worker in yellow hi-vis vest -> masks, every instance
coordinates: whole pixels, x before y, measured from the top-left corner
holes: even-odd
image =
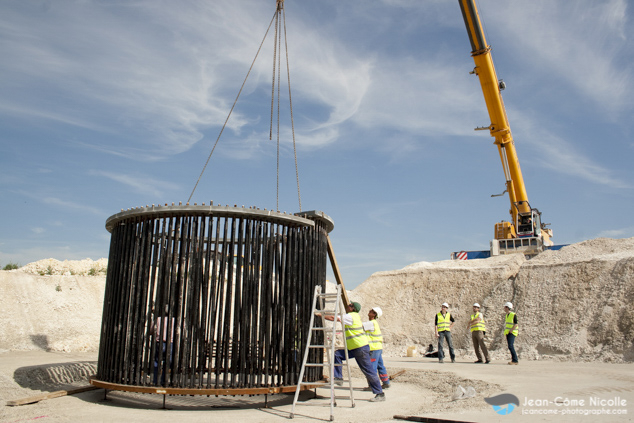
[[[471,332],[472,340],[477,358],[476,363],[484,363],[489,364],[490,360],[488,351],[484,341],[484,337],[486,333],[486,329],[484,317],[480,311],[480,303],[473,303],[473,312],[467,325],[468,328]],[[484,356],[486,361],[483,361],[483,354]],[[479,351],[482,350],[482,353]]]
[[[388,374],[382,358],[383,346],[383,337],[380,326],[377,320],[381,317],[383,313],[381,307],[373,307],[368,313],[369,322],[363,322],[364,329],[369,339],[370,353],[371,362],[381,381],[383,389],[388,389],[390,386],[390,382]]]
[[[372,365],[370,357],[370,350],[368,338],[364,330],[362,321],[359,312],[362,306],[357,302],[352,302],[346,306],[347,313],[342,318],[349,358],[355,358],[360,369],[366,378],[369,386],[375,395],[370,402],[385,401],[385,396],[376,370]],[[342,384],[342,378],[341,365],[345,357],[345,350],[335,350],[334,366],[334,373],[335,383],[339,385]],[[326,320],[334,321],[334,315],[323,315]],[[339,315],[337,319],[339,322]]]
[[[449,349],[452,364],[455,362],[455,354],[452,342],[451,333],[451,329],[455,322],[454,318],[448,311],[449,303],[442,303],[441,310],[436,316],[435,321],[435,333],[438,340],[438,356],[440,364],[444,362],[443,339],[446,339]]]
[[[506,302],[504,305],[504,310],[506,314],[505,319],[505,328],[504,333],[507,340],[508,348],[511,354],[512,361],[508,362],[509,365],[517,365],[519,360],[516,352],[514,347],[514,343],[515,339],[518,335],[518,322],[517,317],[515,312],[511,311],[513,308],[512,302]]]

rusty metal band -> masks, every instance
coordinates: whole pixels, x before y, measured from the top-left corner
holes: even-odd
[[[138,392],[170,391],[204,395],[241,395],[244,390],[251,394],[292,391],[297,384],[308,333],[313,292],[316,285],[325,286],[327,253],[327,234],[334,226],[332,220],[322,212],[304,212],[299,216],[263,210],[232,207],[186,205],[130,209],[111,216],[105,226],[112,233],[103,312],[97,375],[91,382],[95,386]],[[305,383],[322,379],[321,368],[309,368],[305,373]],[[315,362],[324,351],[315,348],[309,361]]]
[[[250,395],[266,395],[286,393],[292,393],[296,391],[297,386],[285,386],[257,388],[231,389],[200,389],[178,388],[127,385],[104,382],[91,378],[89,383],[98,388],[127,392],[167,395],[188,395],[227,396]],[[326,386],[322,383],[317,383],[314,385],[301,385],[299,390],[310,390],[316,388]]]

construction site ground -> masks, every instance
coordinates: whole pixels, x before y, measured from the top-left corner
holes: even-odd
[[[426,417],[467,422],[580,422],[634,422],[634,238],[622,239],[597,238],[546,252],[529,260],[520,254],[465,261],[418,262],[401,269],[377,272],[348,294],[351,300],[361,302],[364,320],[369,310],[380,305],[384,356],[390,374],[398,374],[384,402],[369,402],[373,394],[362,390],[366,383],[356,365],[352,365],[356,407],[351,409],[349,400],[341,399],[334,413],[335,422],[392,422],[394,415]],[[289,420],[293,395],[222,397],[165,397],[167,410],[163,410],[163,396],[111,392],[107,396],[99,389],[22,406],[5,406],[8,401],[86,385],[88,375],[96,374],[107,260],[60,261],[48,258],[14,270],[0,271],[0,296],[3,300],[0,316],[0,422],[106,422],[245,421],[268,422]],[[425,351],[431,343],[435,347],[434,318],[445,301],[456,321],[451,331],[458,362],[439,364],[437,358],[407,357],[409,351]],[[479,303],[488,328],[485,341],[493,363],[476,365],[468,324],[474,301]],[[311,392],[303,393],[294,421],[330,421],[328,390],[318,390],[319,399]],[[505,317],[502,305],[510,300],[519,317],[520,333],[515,344],[521,364],[508,366],[509,355],[504,335]],[[503,394],[515,395],[520,405],[508,415],[500,415],[484,399]],[[451,400],[458,387],[476,389],[474,398]]]
[[[395,415],[416,416],[471,422],[542,422],[546,421],[567,422],[622,422],[634,420],[634,363],[523,361],[517,366],[509,366],[506,361],[497,360],[489,364],[475,364],[470,360],[457,358],[456,363],[439,363],[437,359],[421,357],[393,357],[386,360],[389,373],[393,375],[403,370],[393,381],[385,402],[370,403],[373,393],[361,390],[366,384],[354,363],[352,367],[355,407],[351,408],[349,399],[340,399],[334,413],[335,422],[392,422]],[[110,391],[106,397],[103,388],[19,406],[7,406],[6,402],[87,384],[84,373],[96,365],[97,355],[93,353],[69,353],[34,351],[8,351],[0,354],[0,397],[3,401],[0,411],[0,422],[117,422],[234,421],[277,422],[289,420],[293,395],[221,397],[167,396],[163,410],[163,395],[139,394]],[[313,391],[302,393],[293,421],[313,422],[330,421],[328,390],[320,389],[316,399]],[[483,398],[510,392],[520,400],[520,406],[509,415],[498,415]],[[451,400],[458,386],[475,388],[476,396],[468,399]],[[534,405],[524,405],[532,400]]]

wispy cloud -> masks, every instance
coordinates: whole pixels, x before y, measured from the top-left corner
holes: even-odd
[[[54,197],[45,197],[40,200],[45,204],[58,207],[66,210],[88,212],[92,214],[98,215],[102,215],[104,214],[103,210],[102,210],[82,204],[79,204],[75,202],[64,200],[60,198]]]
[[[517,58],[533,71],[547,73],[550,78],[555,78],[562,84],[571,84],[578,93],[600,105],[607,114],[622,111],[623,107],[630,110],[633,104],[634,82],[628,66],[632,59],[631,43],[626,30],[628,2],[624,0],[610,0],[602,2],[587,0],[575,1],[574,5],[541,0],[528,2],[487,3],[486,10],[493,20],[488,26],[517,47]]]
[[[632,188],[631,184],[616,177],[612,171],[591,158],[568,140],[546,129],[532,118],[516,110],[514,114],[516,118],[514,127],[519,129],[513,135],[520,134],[522,141],[532,146],[538,153],[537,158],[534,162],[555,172],[568,175],[588,181],[596,184],[609,186],[615,188]],[[602,142],[597,139],[597,143]]]
[[[621,229],[606,230],[599,232],[596,237],[619,238],[625,238],[634,236],[634,227],[630,226],[631,227],[619,228]]]
[[[92,171],[91,175],[101,176],[117,182],[126,186],[133,191],[139,193],[151,195],[157,197],[163,197],[166,190],[175,190],[179,188],[177,184],[170,182],[155,179],[146,175],[127,175],[118,173],[103,171]]]

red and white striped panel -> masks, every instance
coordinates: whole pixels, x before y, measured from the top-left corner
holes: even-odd
[[[467,260],[467,252],[463,251],[462,251],[457,254],[457,259],[460,260]]]

